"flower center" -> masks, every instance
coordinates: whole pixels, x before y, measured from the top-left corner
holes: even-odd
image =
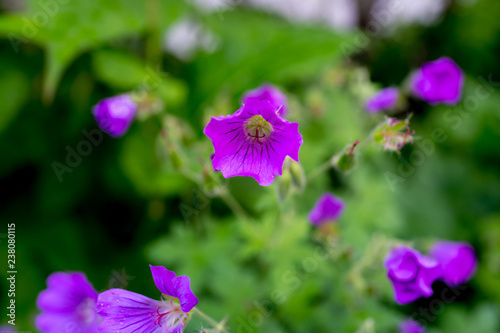
[[[271,134],[274,130],[272,124],[267,121],[260,115],[255,115],[248,120],[246,124],[246,130],[247,136],[253,140],[253,142],[257,141],[260,144],[264,143],[269,138]]]
[[[183,319],[182,321],[181,314],[183,317],[184,313],[178,308],[174,308],[163,313],[159,313],[160,307],[157,308],[157,313],[155,314],[150,314],[150,316],[156,317],[154,323],[154,324],[159,326],[162,327],[162,324],[161,324],[163,317],[167,316],[166,320],[164,322],[165,324],[166,322],[168,326],[174,326],[174,325],[177,321],[182,322],[184,327]]]

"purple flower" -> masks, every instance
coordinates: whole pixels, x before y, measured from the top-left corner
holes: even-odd
[[[431,250],[430,255],[439,262],[442,267],[443,271],[441,279],[447,284],[451,286],[456,286],[469,280],[475,272],[477,264],[477,260],[475,252],[470,244],[462,242],[458,242],[440,241],[435,243]]]
[[[313,208],[309,214],[309,220],[313,225],[318,226],[325,223],[332,222],[336,220],[342,215],[344,208],[344,202],[339,198],[330,193],[324,193],[318,200]]]
[[[168,299],[154,300],[139,294],[121,289],[111,289],[100,294],[98,298],[98,312],[103,320],[99,327],[99,332],[110,333],[118,332],[125,333],[182,333],[190,311],[199,301],[191,291],[189,276],[178,276],[173,272],[161,266],[150,266],[154,281],[157,287]]]
[[[397,101],[399,97],[399,92],[397,88],[390,87],[383,89],[378,92],[367,101],[365,106],[367,111],[370,113],[375,113],[381,111],[389,110],[393,109],[396,105]]]
[[[413,301],[421,297],[429,297],[433,294],[432,283],[437,279],[441,277],[442,270],[438,262],[431,258],[425,256],[413,249],[402,246],[398,246],[389,253],[384,264],[388,271],[388,277],[393,284],[395,295],[395,301],[402,305]]]
[[[220,170],[225,178],[237,176],[246,176],[253,177],[262,187],[272,184],[276,175],[281,175],[284,161],[287,155],[298,162],[299,158],[298,153],[303,142],[296,123],[291,123],[285,120],[278,115],[275,108],[268,102],[252,98],[247,98],[244,105],[232,115],[226,116],[213,117],[204,130],[204,134],[211,139],[215,150],[215,154],[212,162],[215,170]]]
[[[443,103],[450,105],[455,105],[460,101],[461,97],[464,80],[464,75],[459,66],[451,59],[443,57],[435,61],[424,63],[420,69],[414,74],[411,80],[411,88],[414,94],[421,99],[426,101],[432,105]]]
[[[278,113],[282,117],[286,116],[288,112],[287,103],[287,98],[279,89],[274,86],[270,84],[265,84],[256,89],[252,90],[245,93],[243,97],[243,104],[246,104],[246,100],[249,98],[255,98],[264,101],[268,101]]]
[[[50,275],[47,280],[47,288],[38,294],[37,305],[42,312],[36,317],[36,326],[39,331],[46,333],[61,333],[70,332],[95,333],[97,330],[99,319],[96,312],[96,304],[98,293],[96,292],[83,273],[73,272],[67,273],[61,272],[57,272]]]
[[[128,94],[124,94],[101,100],[98,104],[93,107],[93,114],[100,129],[113,137],[121,137],[127,132],[135,117],[137,110],[137,105]]]
[[[408,319],[404,321],[400,325],[399,329],[400,333],[426,333],[426,329],[416,321],[412,319]]]

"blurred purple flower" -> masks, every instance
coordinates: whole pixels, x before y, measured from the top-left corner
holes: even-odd
[[[438,241],[433,246],[430,255],[439,262],[442,267],[443,271],[441,279],[450,286],[456,286],[466,282],[474,275],[477,265],[477,260],[475,252],[472,246],[468,243],[462,242]]]
[[[15,333],[19,331],[15,328],[15,326],[8,324],[4,324],[6,325],[0,325],[0,333]]]
[[[285,120],[278,115],[275,108],[268,102],[252,98],[247,98],[244,105],[232,115],[226,116],[213,117],[204,130],[204,134],[211,139],[216,153],[212,161],[214,170],[220,170],[225,178],[237,176],[244,176],[253,177],[262,187],[272,184],[276,175],[281,175],[285,157],[288,156],[297,161],[299,160],[298,152],[303,142],[296,123],[291,123]]]
[[[429,297],[433,294],[432,283],[437,279],[441,277],[442,270],[438,262],[431,258],[425,256],[413,249],[402,246],[398,246],[389,253],[384,264],[388,271],[388,277],[391,281],[393,285],[395,293],[395,301],[401,304],[409,303],[421,297]]]
[[[128,94],[124,94],[101,100],[93,109],[93,114],[100,129],[113,137],[121,137],[127,132],[135,117],[137,110],[137,105]]]
[[[399,329],[400,333],[426,333],[426,329],[416,321],[412,319],[408,319],[404,321],[400,325]]]
[[[268,101],[277,111],[280,116],[284,117],[288,114],[287,102],[287,98],[279,89],[274,86],[270,84],[264,84],[258,88],[253,90],[246,92],[243,97],[243,105],[248,98],[255,98],[259,100]]]
[[[94,289],[83,273],[75,272],[66,273],[62,272],[57,272],[50,275],[47,280],[47,288],[39,293],[37,300],[37,306],[42,312],[36,317],[36,326],[39,331],[46,333],[62,333],[69,332],[96,333],[99,322],[99,318],[96,312],[96,303],[98,294]]]
[[[375,113],[381,111],[390,110],[395,107],[399,97],[399,92],[397,88],[391,87],[383,89],[378,92],[367,101],[365,105],[366,109],[369,113]]]
[[[190,279],[186,276],[178,276],[173,272],[161,266],[150,266],[154,282],[160,291],[167,296],[178,299],[179,303],[171,299],[154,300],[139,294],[120,289],[111,289],[100,294],[98,298],[98,312],[103,320],[99,327],[99,332],[110,333],[118,332],[125,333],[158,333],[162,332],[175,333],[182,333],[188,317],[187,315],[199,301],[190,289]]]
[[[413,75],[410,82],[413,93],[419,98],[433,105],[444,103],[442,104],[455,105],[460,101],[464,82],[464,75],[459,66],[451,59],[446,56],[432,62],[424,63],[420,69]]]
[[[309,220],[314,226],[318,226],[325,223],[332,222],[336,221],[342,215],[344,208],[345,204],[342,200],[331,193],[324,193],[318,200],[313,208],[309,214]]]

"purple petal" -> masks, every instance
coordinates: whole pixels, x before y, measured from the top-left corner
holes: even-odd
[[[215,155],[213,159],[213,166],[215,170],[220,170],[225,178],[236,176],[244,176],[253,177],[262,187],[272,184],[276,175],[281,175],[284,160],[287,155],[298,162],[298,153],[303,141],[298,129],[298,124],[289,122],[280,117],[269,103],[248,97],[244,106],[232,115],[224,117],[213,117],[203,131],[212,141],[215,151]],[[252,136],[247,127],[248,123],[257,117],[261,117],[272,127],[272,131],[266,134],[262,133]]]
[[[277,88],[270,84],[265,84],[256,89],[252,90],[245,93],[243,97],[243,104],[246,104],[247,99],[254,98],[260,100],[269,102],[275,110],[280,116],[284,117],[288,114],[287,100],[286,96]]]
[[[442,278],[444,282],[451,286],[455,286],[467,282],[475,273],[477,265],[477,258],[474,249],[468,243],[462,242],[457,242],[441,241],[436,243],[435,243],[431,250],[431,256],[439,262],[443,269],[443,274]]]
[[[71,333],[75,332],[88,333],[96,333],[98,329],[99,319],[97,315],[98,314],[94,314],[95,318],[90,325],[82,325],[82,321],[80,317],[76,314],[70,315],[65,314],[49,313],[41,313],[36,317],[35,324],[37,328],[40,332],[47,333]]]
[[[435,61],[426,63],[413,75],[411,82],[411,87],[415,95],[421,99],[426,101],[432,105],[443,103],[443,104],[454,105],[458,103],[461,99],[462,92],[464,81],[464,75],[459,66],[451,59],[443,57]]]
[[[413,301],[421,297],[429,297],[433,294],[432,285],[435,280],[442,276],[442,270],[438,262],[433,259],[424,256],[414,249],[402,246],[398,246],[389,253],[384,264],[388,271],[387,275],[393,285],[395,293],[395,300],[402,305]]]
[[[309,219],[312,224],[316,226],[320,225],[324,223],[331,222],[337,220],[342,214],[345,206],[343,201],[339,198],[335,196],[331,193],[324,193],[318,200],[313,208],[309,214]]]
[[[129,95],[124,94],[104,99],[99,102],[93,109],[93,114],[100,129],[113,137],[121,137],[127,132],[135,117],[137,110],[137,106],[136,104]]]
[[[43,311],[38,316],[36,320],[38,329],[43,332],[64,332],[68,331],[68,327],[73,327],[84,332],[95,332],[99,321],[96,311],[97,292],[93,288],[83,273],[71,273],[57,272],[50,275],[47,280],[47,284],[48,288],[39,293],[37,300],[37,307]]]
[[[180,309],[175,310],[173,306],[163,302],[151,299],[142,295],[121,289],[111,289],[100,294],[98,298],[98,313],[102,318],[102,322],[99,327],[98,332],[109,333],[158,333],[162,332],[177,333],[181,333],[183,327],[181,322],[182,316],[177,315],[180,311]]]
[[[399,92],[397,88],[390,87],[383,89],[378,92],[367,101],[365,106],[367,111],[370,113],[375,113],[380,111],[389,110],[393,109],[396,105],[397,101],[399,97]]]
[[[176,274],[172,271],[167,270],[164,266],[151,266],[150,266],[154,281],[157,287],[162,293],[179,299],[182,311],[186,313],[190,312],[192,308],[196,306],[198,302],[197,297],[192,292],[190,288],[190,279],[186,276],[182,276],[176,277]]]
[[[408,319],[404,321],[400,324],[399,330],[400,328],[400,333],[425,333],[426,331],[424,327],[419,324],[419,323],[412,319]]]
[[[9,324],[5,324],[0,326],[0,332],[3,333],[14,333],[18,332],[16,328],[15,330],[15,326]]]

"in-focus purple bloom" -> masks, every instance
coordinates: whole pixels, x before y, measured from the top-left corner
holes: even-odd
[[[390,87],[383,89],[378,92],[367,101],[365,106],[367,111],[370,113],[375,113],[381,111],[389,110],[393,109],[396,105],[399,97],[399,92],[397,88]]]
[[[243,104],[245,104],[248,98],[255,98],[260,100],[267,101],[273,106],[280,116],[284,117],[288,114],[287,100],[286,96],[277,88],[270,84],[264,84],[258,88],[250,91],[246,92],[243,97]]]
[[[303,142],[298,129],[298,124],[289,122],[278,115],[275,108],[269,102],[252,98],[247,98],[244,105],[232,115],[226,116],[213,117],[204,130],[204,134],[211,139],[215,150],[215,154],[212,162],[215,170],[220,170],[225,178],[237,176],[246,176],[255,178],[262,187],[272,184],[276,175],[281,175],[284,161],[287,155],[298,162],[299,158],[298,152]]]
[[[318,226],[325,223],[332,222],[336,221],[342,214],[345,206],[343,201],[339,198],[330,193],[324,193],[318,200],[313,208],[309,214],[309,220],[313,225]]]
[[[433,105],[444,103],[442,104],[455,105],[460,101],[464,82],[464,75],[459,66],[451,59],[447,57],[443,57],[435,61],[424,63],[420,69],[414,74],[411,80],[411,88],[414,94],[419,98]]]
[[[441,267],[437,261],[431,258],[425,256],[413,249],[402,246],[398,246],[389,253],[384,264],[388,271],[388,277],[391,281],[393,285],[395,293],[395,301],[401,304],[409,303],[421,297],[429,297],[433,294],[432,285],[434,281],[441,277],[442,271]]]
[[[443,271],[441,279],[450,286],[456,286],[466,282],[474,275],[477,264],[477,260],[475,252],[471,245],[467,243],[461,242],[440,241],[435,243],[431,250],[430,255],[439,262],[442,267]]]
[[[412,319],[408,319],[404,321],[400,325],[399,329],[400,333],[426,333],[426,329],[416,321]]]
[[[137,105],[128,94],[124,94],[101,100],[98,104],[93,107],[93,114],[100,129],[113,137],[121,137],[127,132],[135,117],[137,110]]]
[[[96,310],[96,305],[98,293],[94,289],[83,273],[73,272],[57,272],[50,275],[47,280],[47,288],[38,294],[37,305],[41,312],[36,319],[36,326],[38,330],[44,333],[78,332],[87,333],[93,333],[97,332],[99,320]]]
[[[165,297],[160,300],[154,300],[136,293],[121,289],[111,289],[100,294],[98,298],[98,312],[102,318],[102,322],[99,327],[99,332],[110,333],[120,332],[125,333],[182,333],[187,319],[187,315],[199,301],[190,289],[190,279],[186,276],[178,276],[173,272],[161,266],[150,266],[155,284]]]

